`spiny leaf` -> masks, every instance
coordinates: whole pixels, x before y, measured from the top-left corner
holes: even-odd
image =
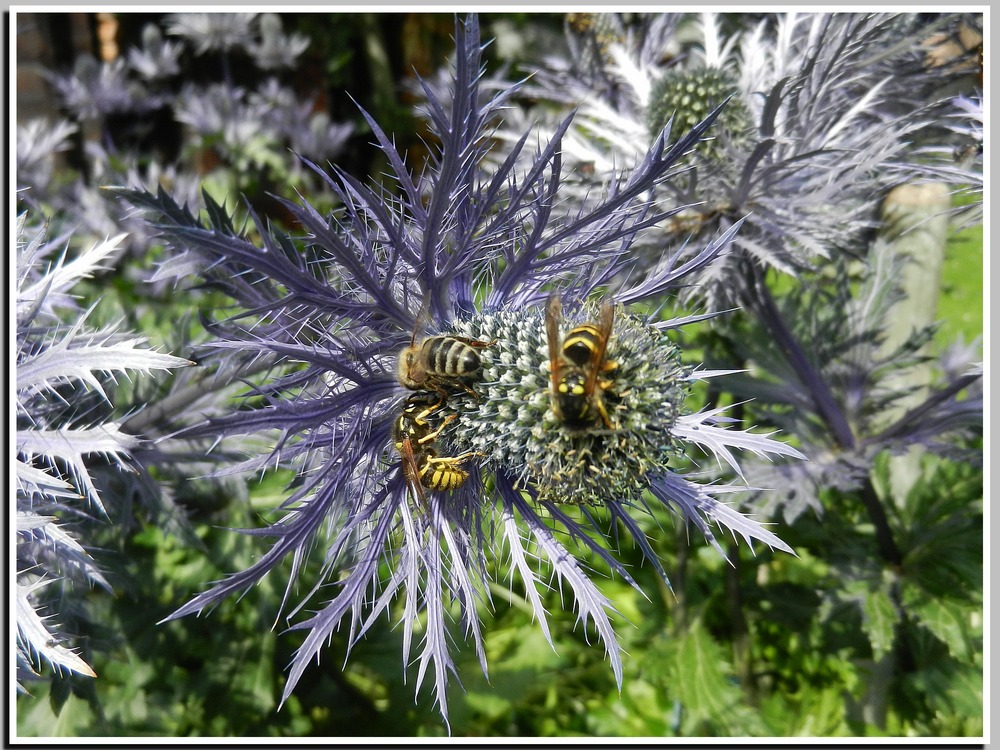
[[[17,369],[17,388],[37,391],[76,379],[87,383],[107,399],[107,394],[94,373],[132,370],[140,372],[186,366],[194,364],[179,357],[137,347],[143,343],[143,339],[137,338],[114,342],[100,341],[96,335],[86,337],[91,340],[80,345],[80,341],[68,335],[44,351],[19,363]]]
[[[770,438],[770,434],[766,435],[753,434],[748,431],[730,430],[712,426],[708,422],[726,409],[722,408],[697,414],[680,416],[671,432],[678,437],[695,443],[708,450],[718,459],[723,460],[743,479],[743,473],[738,461],[730,449],[731,447],[751,451],[759,456],[774,455],[785,456],[805,460],[806,456],[791,446]]]
[[[32,306],[40,297],[45,297],[49,305],[65,303],[61,298],[80,280],[91,277],[95,271],[103,268],[103,264],[118,248],[127,235],[123,233],[95,245],[70,263],[64,264],[62,258],[37,281],[19,289],[17,295],[18,313]]]
[[[46,628],[43,617],[38,614],[29,598],[32,592],[51,582],[51,579],[38,581],[30,585],[17,584],[16,615],[19,648],[26,653],[31,652],[46,659],[57,670],[67,670],[95,678],[96,674],[86,662],[76,654],[59,644],[55,636]]]
[[[15,439],[18,452],[28,457],[41,457],[53,465],[60,461],[65,462],[74,476],[83,486],[86,496],[104,513],[104,508],[84,460],[85,455],[100,454],[113,457],[123,468],[129,451],[139,446],[140,440],[136,437],[122,432],[117,424],[108,422],[98,427],[86,429],[38,430],[20,430],[16,432]]]

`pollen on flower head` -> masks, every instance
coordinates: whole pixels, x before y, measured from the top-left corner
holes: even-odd
[[[451,333],[494,343],[479,351],[484,368],[474,394],[460,392],[449,396],[441,408],[444,418],[456,414],[439,438],[453,452],[477,451],[482,467],[516,474],[520,487],[535,487],[540,499],[561,503],[595,504],[605,500],[636,501],[648,486],[652,475],[666,471],[668,461],[679,452],[671,433],[685,397],[690,369],[680,363],[680,350],[655,329],[618,307],[605,358],[616,365],[603,382],[602,396],[613,428],[609,429],[598,418],[591,427],[571,428],[554,412],[550,388],[551,371],[544,310],[533,308],[514,311],[485,312],[455,324]],[[596,319],[596,311],[585,308],[562,319],[563,336],[576,325]]]

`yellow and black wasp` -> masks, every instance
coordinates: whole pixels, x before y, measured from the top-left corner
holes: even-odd
[[[453,490],[461,486],[468,477],[468,472],[461,468],[460,464],[472,457],[483,454],[469,451],[458,456],[439,456],[434,446],[435,440],[447,424],[456,418],[456,414],[449,415],[435,427],[431,421],[435,412],[443,405],[444,399],[429,392],[418,392],[407,398],[392,427],[392,437],[394,445],[401,457],[402,467],[407,484],[422,506],[426,507],[425,490]]]
[[[563,340],[560,333],[561,303],[558,293],[549,297],[546,309],[546,328],[550,365],[550,387],[553,409],[557,417],[572,429],[583,429],[595,426],[600,422],[609,430],[616,429],[606,407],[604,395],[614,384],[609,374],[619,367],[616,361],[607,359],[607,348],[613,329],[615,310],[613,305],[606,301],[601,304],[597,323],[583,323],[571,329]]]

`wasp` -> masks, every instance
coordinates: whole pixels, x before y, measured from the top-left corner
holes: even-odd
[[[491,345],[496,342],[486,342],[454,335],[437,335],[426,337],[418,342],[416,334],[427,314],[424,307],[417,319],[410,345],[401,351],[397,365],[397,377],[403,387],[413,390],[435,390],[443,397],[447,395],[449,389],[460,388],[474,395],[469,383],[479,377],[482,367],[482,362],[477,350]]]
[[[584,323],[571,329],[563,340],[560,334],[561,302],[557,293],[549,297],[546,309],[546,328],[550,365],[550,387],[553,409],[557,417],[570,428],[579,429],[595,426],[599,419],[607,429],[615,429],[605,404],[604,395],[611,387],[613,381],[606,376],[618,367],[618,363],[606,358],[608,342],[611,336],[614,322],[614,306],[607,302],[601,304],[598,323]]]
[[[426,507],[424,490],[453,490],[462,485],[468,477],[468,473],[459,465],[473,456],[483,455],[477,452],[469,452],[456,456],[439,457],[433,443],[446,425],[458,416],[453,413],[435,427],[430,420],[432,416],[444,403],[443,397],[435,400],[433,394],[426,392],[411,394],[404,403],[403,409],[393,424],[392,433],[394,445],[401,457],[403,471],[408,485],[422,504]]]

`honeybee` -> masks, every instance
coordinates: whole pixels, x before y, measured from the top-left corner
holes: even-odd
[[[399,357],[397,374],[400,384],[412,390],[433,389],[445,395],[448,388],[457,386],[471,392],[469,382],[477,378],[482,368],[482,364],[477,349],[489,346],[489,342],[449,335],[434,335],[412,343],[402,351]]]
[[[397,365],[397,377],[403,387],[413,390],[435,390],[444,397],[448,394],[448,389],[461,388],[474,395],[469,383],[478,377],[483,366],[477,350],[494,344],[455,335],[436,335],[417,340],[417,332],[426,316],[425,307],[417,319],[410,345],[401,351]]]
[[[422,505],[426,507],[424,490],[453,490],[462,485],[468,477],[468,472],[459,467],[461,463],[476,455],[483,455],[477,452],[469,452],[453,457],[439,457],[434,446],[435,440],[447,424],[458,416],[453,414],[444,419],[436,428],[429,421],[432,415],[444,402],[443,398],[434,399],[433,395],[427,392],[419,392],[411,395],[404,403],[403,409],[393,424],[392,433],[394,445],[401,457],[403,471],[408,485]]]
[[[563,340],[560,334],[561,302],[557,293],[549,297],[546,309],[546,327],[550,365],[550,387],[553,409],[557,417],[569,427],[575,429],[593,427],[599,419],[607,429],[615,429],[604,402],[604,394],[613,385],[607,374],[619,367],[617,362],[606,359],[606,352],[614,321],[614,306],[607,302],[601,304],[598,323],[584,323],[571,329]]]

